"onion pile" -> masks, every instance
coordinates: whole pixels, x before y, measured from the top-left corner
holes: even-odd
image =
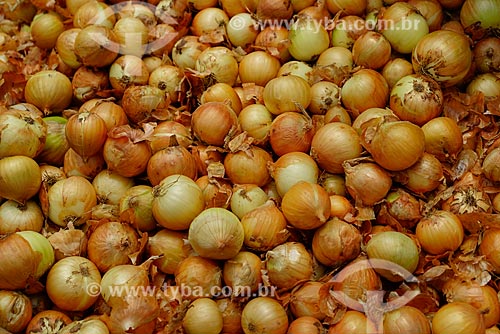
[[[356,333],[483,334],[500,332],[500,44],[500,0],[150,0],[146,1],[12,0],[0,2],[0,313],[0,333],[185,334],[321,334]]]

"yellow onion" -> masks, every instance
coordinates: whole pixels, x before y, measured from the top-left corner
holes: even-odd
[[[415,234],[422,248],[427,252],[431,254],[441,254],[447,251],[455,251],[461,245],[464,238],[464,230],[462,224],[457,216],[451,212],[439,210],[425,216],[417,223],[416,227]]]
[[[87,110],[91,113],[95,113],[101,117],[105,121],[107,130],[110,131],[114,127],[128,124],[128,120],[126,115],[122,107],[116,103],[112,101],[104,99],[94,99],[87,102],[93,105]],[[83,112],[84,110],[85,103],[80,107],[80,112]]]
[[[471,95],[482,93],[487,99],[489,98],[494,99],[500,97],[500,78],[492,73],[484,73],[476,76],[470,81],[466,88],[466,92]]]
[[[223,326],[222,333],[226,333],[243,334],[241,323],[241,316],[242,310],[244,303],[229,297],[230,298],[225,298],[217,299],[216,302],[222,314],[223,320]]]
[[[272,179],[268,170],[268,165],[273,162],[271,154],[259,147],[251,144],[248,148],[243,146],[228,153],[227,154],[224,159],[224,166],[227,176],[233,184],[254,184],[258,186],[264,186]]]
[[[386,63],[382,69],[381,73],[386,80],[390,88],[392,89],[396,82],[403,77],[409,75],[413,74],[413,67],[411,63],[407,60],[401,57],[398,57],[391,59]]]
[[[232,195],[232,186],[231,182],[222,178],[221,174],[214,173],[210,172],[209,175],[204,175],[198,178],[196,182],[202,190],[205,202],[205,208],[214,207],[219,207],[227,209],[230,203],[230,199]],[[209,166],[210,169],[218,169],[223,170],[222,165],[217,163],[214,163]]]
[[[184,230],[188,229],[193,219],[201,213],[204,208],[205,203],[202,191],[198,185],[191,179],[182,175],[172,175],[163,179],[158,185],[153,188],[153,198],[152,208],[153,216],[160,226],[174,230]]]
[[[286,242],[266,252],[266,260],[265,265],[270,282],[279,289],[291,289],[298,283],[302,281],[311,279],[313,274],[313,261],[312,257],[307,250],[304,245],[298,242]]]
[[[109,334],[109,330],[104,322],[98,319],[91,318],[87,318],[82,320],[76,320],[62,328],[59,333],[62,334],[69,334],[73,333],[77,331],[82,334]]]
[[[358,65],[373,69],[380,69],[390,60],[391,52],[391,45],[387,39],[381,33],[373,31],[367,31],[358,38],[354,43],[352,49],[352,54],[354,62]]]
[[[289,224],[299,229],[314,229],[321,226],[329,219],[331,207],[328,193],[319,184],[303,181],[299,181],[291,187],[289,189],[283,197],[281,206],[283,213]]]
[[[422,311],[412,306],[405,305],[401,307],[384,314],[383,319],[383,327],[384,333],[391,334],[413,333],[418,334],[432,334],[430,322]]]
[[[10,332],[15,333],[22,332],[31,320],[33,312],[31,301],[26,295],[20,292],[13,291],[1,290],[0,293],[0,327]]]
[[[95,190],[99,202],[104,203],[116,205],[119,204],[120,199],[124,196],[127,190],[134,186],[134,181],[132,178],[128,178],[106,169],[100,172],[96,175],[92,181],[92,184]]]
[[[99,295],[90,293],[93,286],[100,284],[101,280],[101,276],[96,266],[89,259],[77,256],[70,256],[57,261],[48,273],[46,283],[46,290],[49,297],[54,304],[61,309],[68,311],[83,311],[89,308],[97,299]]]
[[[328,110],[335,106],[340,106],[340,94],[341,90],[335,83],[323,80],[318,82],[311,85],[311,102],[308,108],[309,112],[316,115],[325,115]]]
[[[324,25],[317,21],[317,20],[305,17],[300,17],[290,26],[289,37],[290,45],[288,49],[294,59],[302,61],[310,61],[315,59],[325,50],[329,47],[330,42],[329,35]]]
[[[232,295],[237,296],[247,297],[257,292],[262,283],[261,272],[261,260],[259,256],[251,252],[245,251],[241,251],[234,257],[225,261],[223,268],[223,278],[226,285],[231,287]]]
[[[244,232],[243,227],[238,217],[228,210],[223,208],[207,208],[194,218],[189,227],[188,240],[192,247],[199,255],[207,258],[219,260],[232,258],[239,252],[243,244],[244,236]]]
[[[463,146],[462,132],[456,121],[449,117],[442,116],[434,118],[422,126],[422,130],[425,138],[425,152],[432,154],[441,161],[444,161],[451,158],[453,159],[461,150]]]
[[[84,223],[91,217],[91,210],[97,203],[97,197],[93,186],[88,180],[80,176],[69,176],[69,177],[58,181],[50,188],[47,195],[49,204],[48,217],[55,224],[63,227],[67,226],[70,222],[76,226]]]
[[[0,234],[5,234],[28,230],[39,232],[42,230],[44,219],[42,211],[39,205],[34,200],[28,200],[26,203],[22,204],[12,200],[7,200],[0,204]]]
[[[402,171],[396,173],[393,178],[396,181],[402,184],[408,189],[417,193],[424,193],[435,189],[444,181],[444,173],[443,166],[439,160],[432,154],[425,152],[420,159],[410,167]]]
[[[0,256],[3,265],[0,270],[0,289],[14,290],[23,289],[35,284],[37,280],[45,274],[53,264],[55,260],[54,251],[50,243],[42,234],[32,231],[23,231],[10,234],[0,240]]]
[[[473,56],[475,64],[475,68],[482,73],[496,72],[500,71],[500,39],[493,37],[487,37],[480,40],[474,45],[473,52]]]
[[[73,93],[71,82],[69,78],[64,74],[54,70],[43,70],[31,76],[26,83],[24,92],[24,96],[27,102],[32,104],[39,108],[45,114],[55,113],[60,112],[69,106],[71,102]]]
[[[280,1],[267,0],[263,1],[258,1],[255,11],[257,16],[259,20],[274,19],[288,19],[292,17],[293,11],[293,7],[290,0]]]
[[[384,199],[392,186],[392,180],[389,173],[378,165],[370,162],[364,162],[352,165],[348,161],[344,163],[345,177],[345,186],[350,195],[358,202],[367,206],[371,206]]]
[[[160,271],[167,274],[173,274],[177,269],[178,265],[192,253],[192,247],[184,241],[187,240],[187,234],[166,229],[162,229],[155,234],[149,237],[147,247],[147,251],[150,256],[157,256],[164,255],[159,258],[155,259],[153,263],[157,266]]]
[[[248,184],[244,185],[234,185],[230,202],[231,211],[240,219],[249,212],[263,204],[269,199],[267,194],[262,188],[257,186],[253,184]]]
[[[227,36],[232,45],[237,47],[248,48],[255,40],[259,32],[256,26],[256,21],[252,15],[244,11],[231,16],[226,26],[226,30]]]
[[[277,59],[270,54],[264,51],[254,51],[244,56],[239,63],[239,76],[242,83],[254,83],[260,86],[264,86],[272,79],[276,77],[281,65],[278,59]],[[255,71],[258,67],[259,71]]]
[[[369,108],[385,108],[389,95],[389,86],[382,74],[372,69],[360,69],[347,79],[343,85],[341,90],[342,102],[346,109],[355,117]]]
[[[391,231],[381,232],[373,235],[366,245],[366,251],[369,259],[379,259],[389,261],[394,268],[389,269],[385,268],[374,268],[378,273],[389,280],[396,282],[407,278],[408,273],[412,273],[417,267],[419,259],[419,251],[416,242],[408,236],[401,232]]]
[[[493,15],[500,9],[500,5],[497,0],[483,1],[466,0],[463,4],[460,9],[460,21],[465,28],[466,28],[472,25],[478,25],[479,28],[486,29],[496,29],[500,28],[500,21],[497,15]]]
[[[377,120],[375,120],[375,125],[367,127],[363,132],[361,136],[362,144],[370,153],[377,164],[390,171],[400,171],[408,168],[418,161],[423,154],[426,147],[424,131],[419,126],[407,121],[382,121],[379,125]]]
[[[471,305],[463,302],[454,302],[443,305],[434,315],[432,321],[432,334],[480,334],[485,333],[485,326],[483,317],[477,308]]]
[[[321,322],[317,318],[306,316],[302,316],[304,317],[299,317],[292,321],[289,325],[288,329],[287,334],[321,334],[325,330]]]
[[[43,118],[43,122],[46,124],[47,132],[45,143],[41,152],[37,155],[36,160],[40,162],[61,166],[64,161],[64,156],[69,148],[65,133],[65,127],[67,123],[67,119],[60,116],[49,116]]]
[[[324,265],[330,267],[337,267],[354,259],[361,253],[361,234],[356,227],[338,218],[332,218],[316,230],[313,237],[312,246],[313,254],[318,261]]]
[[[192,115],[192,130],[195,136],[204,143],[211,145],[222,146],[238,133],[238,119],[236,114],[231,107],[223,102],[207,102],[196,108]]]
[[[156,87],[163,91],[172,102],[177,102],[181,100],[185,91],[185,79],[184,72],[178,67],[173,65],[163,64],[154,69],[149,75],[148,84],[152,86]]]
[[[224,102],[230,106],[238,116],[242,108],[242,104],[239,96],[234,88],[228,84],[219,82],[214,84],[209,87],[201,94],[200,101],[203,104],[207,102]]]
[[[482,240],[479,246],[479,254],[483,255],[487,261],[491,264],[493,268],[493,272],[497,273],[500,272],[500,253],[499,251],[500,247],[497,245],[500,245],[500,229],[493,228],[491,229],[487,229],[483,234]]]
[[[222,283],[222,271],[219,265],[213,260],[202,257],[201,256],[191,255],[179,263],[174,273],[176,285],[179,287],[182,298],[188,300],[192,300],[205,297],[212,297],[221,291]]]
[[[12,108],[0,113],[0,124],[2,124],[0,131],[0,158],[11,156],[20,155],[35,158],[43,150],[48,134],[48,126],[42,119],[41,114],[37,114],[33,112],[14,109]]]
[[[282,198],[291,187],[300,181],[304,181],[312,183],[318,183],[319,170],[318,166],[313,158],[307,154],[302,152],[289,152],[277,159],[274,163],[270,165],[270,173],[276,184],[277,192]]]
[[[148,83],[149,76],[150,74],[143,60],[137,56],[128,54],[121,56],[114,60],[109,69],[109,82],[118,94],[123,94],[126,88],[132,85],[144,85]]]
[[[291,313],[296,317],[307,316],[311,316],[319,320],[323,320],[326,315],[321,311],[320,306],[320,296],[319,292],[324,283],[315,281],[308,281],[296,289],[292,291],[289,305]]]
[[[55,48],[59,56],[63,62],[71,68],[75,69],[79,68],[82,64],[78,59],[74,51],[75,44],[75,40],[77,35],[81,30],[80,28],[72,28],[65,30],[59,34],[56,41]]]
[[[26,328],[26,333],[58,333],[60,330],[73,321],[69,316],[61,311],[55,310],[44,310],[36,314],[35,314],[28,324]]]
[[[342,164],[347,160],[356,158],[360,156],[362,152],[361,139],[355,129],[349,125],[338,122],[325,124],[316,131],[311,144],[311,155],[321,168],[328,172],[336,174],[344,172]]]
[[[426,123],[432,119],[440,115],[443,107],[443,95],[440,87],[436,81],[424,75],[418,74],[414,74],[403,77],[397,81],[391,90],[389,103],[390,108],[399,119],[403,121],[409,121],[420,126]]]
[[[49,49],[53,48],[56,44],[57,39],[60,34],[65,30],[64,27],[63,22],[60,16],[54,12],[49,12],[36,15],[33,19],[30,26],[31,36],[36,46],[45,49]]]
[[[371,320],[367,318],[365,314],[361,312],[353,310],[348,310],[336,324],[330,327],[328,334],[356,333],[364,333],[368,334],[377,333],[377,327],[375,323]]]
[[[249,248],[259,251],[266,251],[271,249],[286,241],[290,234],[287,228],[287,221],[281,210],[276,205],[274,201],[268,200],[267,202],[252,209],[241,218],[241,222],[244,232],[244,245]]]
[[[195,180],[197,176],[197,169],[196,162],[194,158],[187,148],[177,144],[160,150],[153,154],[148,161],[146,171],[149,180],[152,186],[158,185],[165,177],[176,174],[181,174]]]
[[[311,99],[310,84],[304,79],[294,75],[286,75],[284,76],[279,76],[270,80],[264,87],[263,97],[265,106],[272,114],[277,115],[289,111],[299,111],[301,107],[305,109],[310,105]]]
[[[277,300],[270,297],[262,296],[263,297],[258,297],[251,300],[244,306],[241,317],[241,322],[244,333],[260,332],[264,332],[268,334],[286,334],[289,324],[287,315],[285,310],[281,304]]]
[[[37,194],[41,185],[42,179],[41,171],[39,165],[32,159],[28,157],[20,155],[8,157],[0,159],[0,197],[16,201],[20,203],[24,203],[36,194]]]
[[[231,50],[223,46],[213,46],[202,51],[198,56],[195,63],[195,70],[207,75],[213,76],[217,82],[226,83],[233,86],[238,75],[238,64],[236,59]]]
[[[339,105],[335,105],[333,106],[327,110],[324,116],[324,123],[339,122],[344,123],[352,126],[352,122],[351,117],[347,111],[343,106]]]
[[[153,188],[148,185],[136,185],[127,189],[123,195],[119,199],[120,219],[134,226],[141,231],[152,231],[156,226],[156,222],[154,219],[152,212]]]
[[[191,68],[195,67],[196,60],[200,53],[205,49],[209,47],[209,44],[200,42],[197,36],[187,35],[180,38],[174,45],[172,52],[172,60],[175,65],[182,69]]]
[[[209,298],[201,298],[193,301],[190,305],[182,321],[182,326],[186,334],[216,334],[220,333],[223,327],[223,319],[222,314],[218,307],[217,303],[213,300]]]
[[[169,116],[168,107],[170,103],[163,91],[159,88],[148,85],[139,85],[135,86],[130,86],[126,88],[123,94],[121,105],[129,120],[133,123],[140,124],[148,122],[167,119]]]
[[[98,173],[106,168],[106,163],[102,155],[103,154],[97,154],[86,159],[86,161],[72,149],[70,147],[66,152],[64,156],[63,165],[63,169],[64,173],[68,176],[80,176],[89,179],[91,179],[97,175]]]
[[[105,26],[90,25],[83,28],[76,36],[74,44],[74,51],[79,61],[85,66],[104,67],[113,63],[117,56],[119,51],[119,45],[115,33],[109,28]]]
[[[290,60],[291,56],[288,50],[288,38],[289,32],[286,27],[277,26],[275,27],[264,27],[258,34],[256,38],[254,43],[265,51],[271,52],[271,54],[277,58],[283,63]]]
[[[120,46],[119,53],[123,55],[131,55],[141,57],[146,53],[149,29],[143,21],[138,18],[130,16],[126,16],[118,19],[113,27],[113,31]]]
[[[358,0],[354,1],[344,0],[326,0],[326,6],[329,12],[333,14],[338,14],[336,13],[341,12],[347,15],[362,15],[367,7],[367,0]]]
[[[201,37],[202,41],[211,43],[216,44],[221,42],[223,38],[222,37],[225,31],[225,26],[227,26],[229,19],[228,15],[220,8],[214,6],[202,9],[194,15],[193,19],[191,23],[191,28],[193,35]]]
[[[173,145],[177,143],[182,146],[188,148],[193,142],[191,133],[187,127],[180,123],[175,121],[162,121],[155,127],[151,136],[148,140],[150,144],[153,154],[160,150]],[[171,136],[175,136],[175,141],[172,140]]]
[[[466,36],[450,30],[437,30],[426,35],[419,40],[412,52],[412,63],[415,73],[420,73],[430,77],[444,87],[448,87],[461,82],[468,73],[472,64],[472,52],[469,45],[469,42]]]
[[[107,138],[107,130],[105,122],[96,113],[84,112],[71,116],[66,124],[65,129],[66,138],[70,147],[85,160],[89,157],[98,154],[101,150]]]
[[[124,264],[115,266],[106,271],[102,277],[100,284],[100,294],[106,302],[112,307],[115,305],[120,303],[120,299],[123,299],[127,294],[134,293],[132,289],[137,288],[138,292],[141,288],[146,288],[149,284],[149,279],[147,269],[145,265],[149,262],[145,262],[144,265],[138,265]],[[143,289],[144,293],[147,293],[146,289]]]
[[[257,145],[263,145],[267,143],[270,139],[270,134],[273,120],[273,116],[265,106],[261,104],[252,104],[247,106],[241,110],[238,116],[238,120],[242,130],[246,132],[250,137],[254,138],[254,143]]]
[[[312,119],[307,115],[295,112],[284,112],[273,119],[269,132],[269,140],[271,147],[276,154],[280,156],[292,152],[302,152],[306,153],[310,150],[312,139],[314,135],[314,129]]]
[[[90,234],[87,247],[88,258],[96,265],[99,270],[104,273],[114,266],[131,263],[130,255],[139,250],[139,236],[133,227],[125,223],[113,221],[106,221],[95,228]]]
[[[74,97],[79,101],[84,102],[97,97],[100,91],[108,89],[109,87],[108,73],[100,69],[96,69],[83,66],[80,66],[73,75],[72,84]]]
[[[73,24],[75,27],[82,28],[92,25],[99,26],[104,26],[108,28],[112,28],[116,21],[115,16],[114,10],[105,3],[101,1],[81,2],[77,5],[70,2],[70,4],[68,7],[74,11],[73,16]]]
[[[347,15],[340,18],[336,23],[334,28],[331,33],[331,45],[334,47],[343,47],[347,49],[351,50],[354,43],[356,39],[368,30],[368,26],[365,20],[359,16],[355,15]]]

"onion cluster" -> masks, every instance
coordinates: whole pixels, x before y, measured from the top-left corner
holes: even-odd
[[[0,233],[0,332],[14,333],[271,334],[401,333],[438,334],[499,333],[500,214],[500,25],[498,0],[151,0],[147,1],[9,0],[0,3]]]

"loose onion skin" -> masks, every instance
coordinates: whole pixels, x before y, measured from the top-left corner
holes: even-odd
[[[13,291],[1,290],[0,293],[0,327],[10,332],[17,333],[25,329],[32,317],[33,311],[31,301],[26,295],[20,292]]]

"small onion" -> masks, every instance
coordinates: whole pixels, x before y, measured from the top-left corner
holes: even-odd
[[[500,246],[500,229],[493,228],[491,229],[487,229],[483,234],[481,243],[479,245],[479,254],[485,257],[486,260],[491,264],[493,268],[492,268],[494,273],[500,273],[500,249],[499,244]]]
[[[62,259],[55,263],[48,273],[46,283],[46,290],[49,297],[54,304],[62,310],[71,311],[83,311],[89,308],[97,299],[99,295],[88,293],[93,286],[100,284],[101,280],[101,276],[95,264],[88,259],[77,256],[70,256]]]
[[[482,169],[486,178],[494,182],[500,181],[500,174],[498,168],[499,164],[498,161],[500,157],[500,148],[497,147],[489,152],[488,153],[485,157],[482,164]]]
[[[39,233],[42,229],[44,221],[44,217],[40,206],[34,200],[28,200],[24,205],[12,200],[7,200],[0,205],[0,233],[2,235],[19,231],[31,230]]]
[[[116,173],[106,169],[100,172],[96,175],[92,181],[92,184],[95,190],[99,202],[104,203],[118,205],[120,200],[131,187],[134,186],[134,180],[131,178],[125,177]]]
[[[444,181],[444,173],[443,166],[439,160],[432,154],[425,152],[418,161],[410,167],[402,171],[398,172],[394,175],[394,180],[402,184],[411,191],[418,193],[424,193],[435,189]]]
[[[500,39],[493,37],[487,37],[477,41],[473,49],[473,52],[476,69],[480,72],[485,73],[492,72],[496,72],[500,71]]]
[[[85,102],[92,99],[97,97],[99,92],[105,90],[109,88],[109,84],[108,73],[101,69],[90,68],[88,67],[82,66],[77,69],[73,75],[72,83],[73,91],[74,96],[78,101]]]
[[[135,85],[143,85],[147,83],[150,76],[147,67],[142,59],[134,55],[127,54],[119,57],[112,63],[109,69],[109,82],[116,92],[122,94],[128,86]]]
[[[238,63],[231,50],[226,47],[220,46],[213,46],[202,51],[198,56],[195,63],[195,70],[204,74],[213,76],[217,82],[226,83],[233,86],[238,75]]]
[[[325,50],[329,47],[330,42],[327,30],[324,25],[320,24],[317,20],[305,17],[300,17],[291,25],[288,38],[290,42],[288,49],[293,58],[302,61],[310,61],[315,59]]]
[[[292,186],[300,181],[304,181],[312,183],[318,183],[319,170],[318,166],[313,158],[307,154],[302,152],[291,152],[283,155],[270,165],[270,173],[276,184],[277,192],[282,198]]]
[[[249,212],[263,204],[268,200],[268,196],[263,189],[254,184],[247,184],[245,185],[234,185],[230,202],[231,211],[240,219]]]
[[[216,334],[220,333],[223,327],[223,319],[222,314],[218,307],[217,303],[213,300],[209,298],[202,298],[195,300],[190,304],[188,309],[182,320],[182,326],[186,334]]]
[[[67,325],[61,329],[60,334],[69,334],[73,333],[77,331],[82,334],[109,334],[109,330],[105,323],[98,319],[85,318],[87,319],[73,321],[73,322]]]
[[[273,162],[272,157],[266,150],[254,145],[250,145],[250,147],[234,152],[229,152],[224,159],[224,165],[227,176],[233,184],[254,184],[261,187],[268,183],[271,179],[267,166]]]
[[[152,231],[156,226],[156,222],[154,219],[152,212],[153,188],[148,185],[136,185],[127,189],[123,195],[119,199],[120,220],[127,222],[141,231]]]
[[[289,325],[287,313],[281,304],[277,300],[270,297],[266,297],[258,297],[251,300],[244,306],[241,317],[241,322],[243,330],[245,334],[264,332],[268,334],[286,334]]]
[[[95,113],[101,117],[105,121],[106,125],[108,131],[114,127],[128,124],[127,116],[124,111],[122,107],[115,102],[103,99],[96,100],[91,100],[87,102],[92,103],[92,107],[87,110],[91,113]],[[80,111],[83,112],[85,103],[81,107]]]
[[[126,88],[123,94],[121,105],[128,118],[132,123],[141,124],[147,122],[166,119],[169,115],[167,109],[170,103],[163,91],[159,88],[148,85],[140,85],[136,86],[130,86]]]
[[[227,36],[229,40],[233,46],[238,47],[246,48],[254,42],[259,32],[256,26],[256,21],[250,13],[244,12],[240,12],[230,16],[229,20],[226,26],[226,30]]]
[[[117,56],[119,51],[119,46],[117,38],[114,32],[109,28],[105,26],[91,25],[85,27],[77,34],[74,45],[74,51],[77,56],[77,58],[84,66],[104,67],[113,63]]]
[[[20,292],[13,291],[1,290],[0,293],[0,327],[10,332],[15,333],[22,332],[31,320],[33,312],[31,301],[27,296]]]
[[[319,262],[326,266],[335,268],[356,258],[361,253],[361,234],[356,227],[338,218],[333,218],[328,221],[317,229],[314,234],[312,244],[312,250],[315,257]]]
[[[225,298],[217,299],[216,302],[222,314],[223,320],[223,326],[222,333],[226,333],[243,334],[241,323],[241,315],[244,304],[239,301],[229,297]]]
[[[195,67],[196,60],[203,50],[209,47],[209,44],[200,42],[197,36],[187,35],[179,39],[175,44],[172,50],[172,59],[175,65],[182,69],[193,68]]]
[[[314,127],[311,119],[308,115],[295,112],[284,112],[273,119],[269,132],[269,141],[272,149],[277,155],[282,156],[287,153],[294,152],[302,152],[306,153],[310,150],[312,139],[314,135]]]
[[[373,235],[366,245],[366,251],[369,259],[380,259],[390,261],[394,267],[389,270],[386,268],[375,268],[376,271],[382,276],[391,281],[396,282],[406,278],[405,275],[414,271],[417,267],[419,259],[419,251],[416,242],[408,236],[400,232],[392,231],[385,232],[381,232]],[[406,272],[402,270],[403,268]]]
[[[431,120],[422,126],[422,130],[425,138],[425,151],[436,156],[441,162],[451,158],[452,160],[460,152],[463,146],[462,132],[456,121],[452,118],[441,116],[443,117],[437,117]]]
[[[213,260],[205,258],[200,256],[192,255],[181,261],[178,265],[174,273],[176,286],[183,287],[181,290],[182,298],[188,300],[192,300],[205,297],[212,297],[214,293],[221,291],[220,289],[222,285],[222,271],[218,264]]]
[[[75,69],[79,68],[82,64],[78,59],[74,51],[74,45],[77,34],[82,30],[79,28],[72,28],[63,31],[58,37],[56,41],[55,48],[62,61],[71,68]]]
[[[397,309],[386,313],[383,315],[383,327],[384,333],[391,334],[402,334],[406,333],[425,334],[432,334],[430,322],[422,311],[412,306],[405,305]]]
[[[424,217],[417,223],[416,227],[415,234],[422,248],[428,253],[437,255],[449,251],[455,251],[461,245],[464,238],[464,230],[462,224],[457,216],[451,212],[447,211],[438,210]]]
[[[471,305],[463,302],[453,302],[444,305],[435,313],[432,322],[432,334],[480,334],[485,333],[485,326],[483,317],[477,308]]]
[[[347,160],[356,158],[360,156],[362,152],[361,140],[358,134],[354,128],[346,124],[338,122],[325,124],[317,130],[312,140],[311,147],[311,155],[321,168],[330,173],[342,173],[344,170],[342,166],[343,162]]]
[[[20,203],[24,203],[38,193],[42,180],[41,170],[38,164],[33,159],[20,155],[0,159],[0,197],[16,201]]]
[[[327,0],[326,3],[329,12],[333,14],[337,14],[339,12],[345,13],[345,15],[362,15],[367,7],[367,0],[358,0],[354,1],[344,0]]]
[[[373,31],[367,31],[358,38],[354,43],[352,49],[353,60],[358,65],[373,69],[380,69],[390,60],[391,52],[391,45],[387,39],[381,33]]]
[[[241,251],[234,257],[224,262],[223,271],[223,278],[226,285],[231,287],[233,296],[241,296],[245,297],[257,292],[262,281],[261,274],[261,260],[259,256],[251,252],[245,251]]]
[[[52,113],[60,112],[69,106],[71,102],[73,93],[71,82],[67,76],[55,70],[45,70],[36,73],[28,79],[25,86],[24,95],[26,102],[31,103],[43,111],[45,115]]]
[[[203,211],[193,219],[189,227],[188,239],[192,247],[199,255],[207,258],[219,260],[232,258],[239,252],[243,244],[244,236],[244,232],[243,227],[238,217],[228,210],[221,208],[208,208]]]
[[[411,63],[407,60],[401,57],[398,57],[391,59],[386,63],[382,69],[381,73],[386,80],[388,84],[391,89],[396,83],[400,79],[405,76],[413,74],[413,67]]]
[[[277,115],[289,111],[299,111],[301,107],[305,109],[308,107],[311,101],[311,97],[310,86],[306,80],[294,75],[289,75],[285,76],[280,76],[272,79],[265,85],[263,95],[265,105],[272,114]]]
[[[470,81],[466,88],[467,94],[473,95],[481,93],[487,98],[496,98],[500,97],[500,77],[499,77],[492,73],[484,73],[476,76]]]
[[[153,154],[148,161],[146,172],[149,180],[152,186],[158,185],[165,177],[176,174],[182,174],[192,179],[196,179],[197,173],[196,162],[193,156],[188,150],[188,149],[180,145],[175,145],[160,150]]]
[[[352,46],[357,38],[367,31],[367,25],[365,20],[359,16],[355,15],[347,15],[342,17],[337,21],[335,26],[331,33],[331,45],[334,47],[343,47],[350,50],[352,49]]]
[[[252,104],[247,106],[241,110],[238,116],[238,120],[242,130],[243,131],[247,132],[248,135],[253,138],[256,145],[261,145],[266,144],[270,140],[270,136],[273,120],[273,116],[265,106],[261,104]]]
[[[281,66],[280,61],[265,51],[255,51],[243,56],[239,64],[239,77],[242,83],[250,82],[260,86],[264,86],[272,79],[276,76]],[[256,69],[260,69],[257,72]]]
[[[153,188],[153,198],[152,208],[153,216],[160,226],[174,230],[184,230],[188,229],[193,219],[201,213],[204,208],[205,203],[202,191],[198,185],[191,179],[182,175],[171,175],[162,180],[158,185]]]
[[[146,51],[149,29],[139,18],[133,17],[120,17],[113,26],[113,31],[119,44],[119,53],[123,55],[131,55],[143,58],[142,57]]]
[[[384,199],[391,188],[392,184],[392,179],[388,172],[375,163],[368,162],[351,165],[347,162],[344,164],[345,176],[345,185],[348,192],[355,200],[364,205],[371,206],[379,202]]]
[[[162,229],[155,234],[149,237],[147,247],[147,251],[150,256],[155,256],[164,255],[161,257],[154,260],[154,263],[161,272],[168,274],[174,274],[180,263],[192,253],[192,247],[184,241],[187,240],[187,234],[166,229]]]
[[[308,280],[312,278],[313,270],[313,261],[311,256],[303,244],[296,242],[286,242],[266,252],[266,267],[270,282],[279,289],[291,289],[298,283],[304,280]]]
[[[121,264],[123,265],[118,265],[111,268],[103,275],[100,284],[101,288],[100,293],[106,303],[112,307],[120,303],[121,299],[125,298],[127,294],[131,292],[126,289],[128,288],[132,289],[135,287],[146,287],[149,283],[149,279],[147,270],[143,266],[139,266],[127,264]],[[118,289],[123,288],[125,289]]]
[[[98,154],[101,150],[107,138],[107,129],[104,120],[95,113],[84,112],[73,115],[69,118],[65,128],[66,138],[70,147],[85,160],[89,157]]]
[[[244,245],[249,248],[258,251],[267,251],[281,244],[286,241],[290,234],[287,228],[287,221],[283,213],[271,199],[250,211],[241,217],[241,222],[244,232]]]
[[[323,320],[326,315],[321,311],[319,298],[320,294],[320,290],[324,283],[315,281],[308,281],[292,292],[291,294],[289,307],[292,314],[296,317],[306,316],[310,316],[314,317],[319,320]]]
[[[48,13],[37,14],[33,19],[30,26],[31,36],[36,46],[37,46],[43,49],[50,49],[55,46],[59,35],[65,30],[63,22],[60,16],[54,12],[46,12]]]
[[[183,82],[184,82],[184,73],[179,67],[171,65],[163,64],[153,70],[149,75],[148,84],[154,87],[156,87],[163,91],[172,102],[178,102],[182,97],[183,90],[185,89]]]
[[[238,123],[238,119],[236,114],[231,107],[223,102],[207,102],[196,108],[192,115],[192,129],[195,136],[200,140],[207,144],[211,145],[222,146],[235,135],[237,134]]]
[[[311,86],[311,102],[309,105],[308,110],[313,114],[320,115],[324,115],[328,110],[334,106],[340,105],[340,94],[341,90],[335,83],[327,81],[319,81]]]
[[[98,173],[106,168],[106,163],[101,153],[87,158],[86,161],[72,149],[70,147],[66,152],[64,156],[63,165],[63,169],[64,173],[68,176],[80,176],[85,178],[90,179],[94,178]]]

